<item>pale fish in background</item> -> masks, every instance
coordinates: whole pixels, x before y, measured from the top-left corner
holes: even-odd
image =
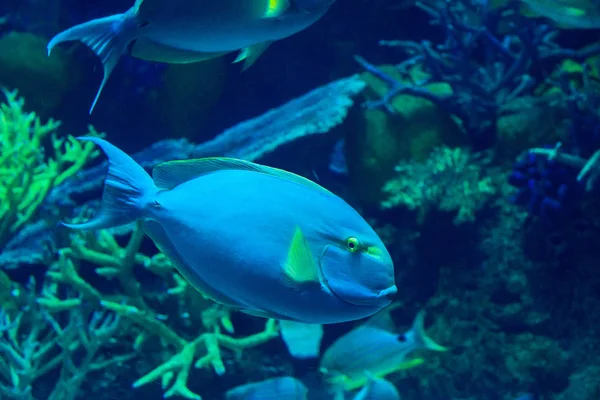
[[[232,158],[212,158],[167,162],[155,166],[151,176],[129,156],[105,140],[88,136],[80,139],[90,141],[101,147],[108,158],[109,166],[99,213],[89,222],[65,225],[73,229],[88,230],[113,228],[140,221],[144,230],[194,288],[214,301],[249,314],[268,318],[318,324],[334,323],[360,319],[374,314],[389,305],[396,292],[393,262],[382,241],[361,215],[342,199],[312,181],[286,171]]]
[[[521,0],[531,12],[524,11],[527,15],[534,16],[538,15],[549,19],[555,23],[558,27],[566,29],[600,29],[600,0]]]
[[[225,397],[226,400],[306,400],[308,391],[305,385],[300,381],[293,377],[286,376],[269,379],[259,382],[242,385],[234,388],[226,392]]]
[[[400,400],[400,396],[396,387],[386,379],[374,377],[374,376],[368,373],[368,381],[364,387],[354,396],[353,400]]]
[[[381,314],[374,317],[362,325],[352,330],[335,341],[325,352],[320,363],[320,368],[333,392],[350,391],[363,386],[368,382],[369,376],[382,377],[397,371],[413,367],[422,363],[422,359],[410,359],[409,356],[416,350],[423,349],[435,351],[446,351],[446,348],[438,344],[426,335],[424,324],[425,313],[421,310],[416,317],[410,330],[402,334],[394,333],[390,325],[389,310],[384,310]]]
[[[541,17],[546,18],[553,22],[557,27],[565,29],[600,29],[600,0],[518,0],[520,4],[519,12],[523,15],[532,18],[537,18]],[[489,0],[488,5],[493,9],[506,6],[515,0]]]
[[[132,56],[146,60],[176,64],[197,62],[220,56],[230,52],[240,51],[236,61],[244,61],[244,69],[250,66],[271,43],[294,34],[310,26],[324,15],[335,0],[137,0],[132,8],[123,13],[93,20],[70,28],[56,35],[48,44],[48,54],[58,43],[77,40],[84,43],[97,54],[103,64],[104,76],[90,110],[91,113],[111,73],[124,52],[129,51]]]
[[[320,351],[320,347],[323,334],[323,327],[319,324],[309,324],[292,321],[282,320],[279,322],[281,338],[286,345],[291,356],[298,359],[318,358]]]

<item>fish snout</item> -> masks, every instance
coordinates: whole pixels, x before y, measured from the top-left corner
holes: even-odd
[[[395,284],[390,287],[386,289],[382,290],[378,293],[378,297],[381,298],[388,300],[391,302],[397,293],[398,292],[397,287]]]

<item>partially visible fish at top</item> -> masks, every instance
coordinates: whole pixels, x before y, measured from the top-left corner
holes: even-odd
[[[99,212],[88,222],[65,225],[73,229],[84,230],[108,229],[140,221],[144,230],[192,286],[212,300],[250,315],[315,324],[328,324],[361,319],[372,315],[389,305],[396,292],[393,261],[380,238],[359,213],[338,196],[310,180],[286,171],[238,159],[218,158],[172,161],[155,166],[151,176],[129,156],[106,140],[93,137],[79,138],[99,145],[108,157],[109,167]]]
[[[339,338],[325,351],[320,364],[320,369],[333,392],[350,391],[361,387],[369,381],[369,376],[382,377],[397,371],[421,364],[423,360],[419,358],[410,359],[409,357],[415,350],[422,349],[442,352],[448,350],[443,346],[439,345],[426,335],[424,324],[425,315],[423,311],[419,312],[410,330],[402,334],[394,333],[388,308],[373,317],[368,321]]]
[[[74,26],[54,36],[48,44],[48,55],[58,43],[78,40],[90,47],[98,56],[103,64],[104,76],[90,109],[91,113],[110,75],[122,54],[128,51],[134,57],[151,61],[178,64],[197,62],[221,56],[229,52],[240,51],[235,62],[244,61],[244,69],[248,68],[272,42],[285,38],[305,29],[321,18],[336,0],[136,0],[134,6],[123,13],[97,19]]]
[[[473,3],[479,7],[474,10],[468,9],[463,10],[466,18],[474,21],[472,25],[478,25],[483,10],[488,7],[493,10],[504,7],[512,3],[517,2],[518,10],[520,14],[531,18],[537,18],[541,17],[546,18],[559,28],[568,29],[600,29],[600,0],[473,0]],[[407,0],[402,3],[403,8],[408,8],[408,5],[415,6],[422,8],[435,8],[435,4],[440,0]]]
[[[296,378],[288,376],[280,377],[267,379],[263,381],[238,386],[226,392],[225,397],[226,400],[306,400],[308,391],[305,385]]]

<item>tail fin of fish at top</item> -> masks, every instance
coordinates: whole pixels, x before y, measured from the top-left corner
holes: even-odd
[[[79,140],[91,141],[100,147],[108,158],[108,173],[104,183],[104,189],[98,214],[88,222],[77,224],[62,223],[67,227],[78,230],[106,229],[126,225],[148,216],[150,211],[156,204],[156,197],[159,190],[148,173],[128,155],[118,148],[107,141],[96,137],[80,137]]]
[[[69,41],[80,41],[87,45],[101,60],[103,67],[103,78],[89,112],[91,114],[106,83],[117,63],[131,41],[135,39],[138,32],[138,24],[136,18],[139,7],[142,1],[138,0],[135,6],[124,13],[110,16],[89,21],[72,27],[54,36],[47,45],[48,55],[50,55],[54,47],[61,43]]]

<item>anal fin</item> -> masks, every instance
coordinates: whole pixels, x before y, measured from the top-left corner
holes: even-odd
[[[243,71],[247,70],[251,66],[255,63],[255,62],[266,50],[272,42],[269,41],[256,44],[252,46],[242,49],[234,61],[236,63],[243,61]]]

